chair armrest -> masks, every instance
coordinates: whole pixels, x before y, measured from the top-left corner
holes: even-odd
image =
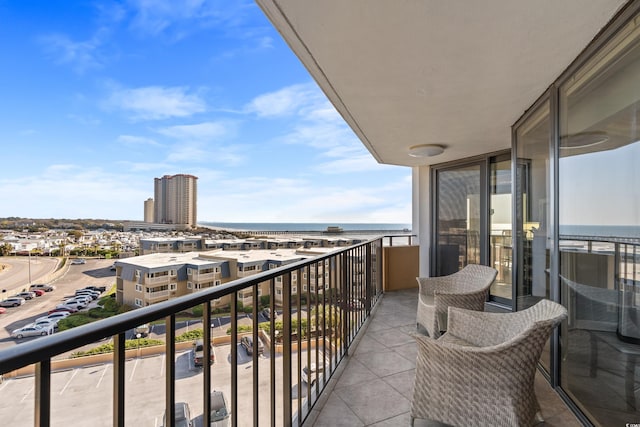
[[[448,313],[448,326],[447,331],[452,334],[479,347],[484,347],[496,345],[507,341],[516,335],[519,331],[517,323],[517,313],[492,313],[463,309],[455,307],[450,307]]]
[[[445,289],[451,285],[451,278],[446,276],[440,277],[417,277],[416,279],[419,285],[419,293],[423,295],[433,296],[435,292]]]

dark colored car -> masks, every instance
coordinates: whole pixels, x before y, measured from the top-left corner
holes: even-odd
[[[203,365],[204,351],[204,345],[203,340],[198,340],[194,343],[192,351],[193,355],[194,366],[200,367]],[[211,344],[210,351],[210,364],[213,364],[215,361],[215,357],[214,348]]]
[[[248,355],[252,355],[253,353],[253,337],[251,336],[245,336],[241,338],[240,343],[245,349]],[[259,338],[257,341],[257,350],[259,355],[264,353],[264,346],[260,340]]]

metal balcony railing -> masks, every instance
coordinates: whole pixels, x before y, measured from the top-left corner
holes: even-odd
[[[123,426],[137,421],[129,418],[143,407],[129,408],[132,387],[136,396],[145,395],[134,389],[142,386],[129,380],[124,363],[131,358],[138,360],[142,349],[126,350],[126,339],[135,327],[145,324],[163,325],[165,342],[162,349],[161,385],[155,388],[156,394],[163,394],[158,410],[165,411],[164,427],[176,426],[176,393],[184,391],[178,386],[177,361],[185,351],[175,340],[180,313],[202,306],[203,360],[210,360],[213,351],[217,360],[229,361],[227,399],[231,425],[263,425],[278,426],[301,425],[316,402],[382,293],[382,237],[330,253],[190,294],[34,340],[0,351],[0,373],[7,379],[32,366],[34,387],[34,425],[46,427],[59,422],[61,393],[52,397],[52,386],[60,356],[106,338],[112,338],[114,350],[106,363],[113,366],[113,380],[107,397],[113,405],[100,405],[101,411],[92,411],[93,419],[82,419],[82,424]],[[249,313],[241,313],[233,303],[229,310],[229,354],[221,354],[214,326],[222,326],[220,319],[212,317],[212,301],[230,295],[233,302],[244,289],[252,289],[252,306]],[[211,391],[219,388],[220,375],[212,376],[212,365],[204,363],[200,371],[188,375],[197,377],[201,388],[196,406],[202,409],[202,425],[210,425],[212,421]],[[261,300],[258,296],[258,284],[269,282],[271,295],[275,295],[276,279],[281,282],[282,304],[276,305],[276,298],[269,298],[268,307],[273,314],[268,321],[259,322]],[[246,335],[252,338],[252,371],[238,363],[242,348],[236,344],[239,338]],[[328,290],[311,292],[310,272],[317,274],[326,261]],[[292,275],[302,278],[306,272],[306,292],[298,282],[297,293],[292,292]],[[353,286],[354,271],[362,270],[358,286]],[[265,352],[260,357],[257,344],[264,342]],[[248,323],[240,327],[241,320]]]

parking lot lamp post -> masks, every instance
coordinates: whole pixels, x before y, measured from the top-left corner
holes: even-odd
[[[141,337],[141,333],[137,333],[136,335],[137,341],[137,357],[140,358],[140,348],[139,341]]]

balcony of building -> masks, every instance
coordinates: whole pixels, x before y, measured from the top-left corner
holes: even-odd
[[[208,397],[213,389],[225,391],[232,425],[406,425],[412,393],[416,348],[411,334],[415,332],[416,297],[415,278],[417,273],[418,247],[407,243],[383,247],[381,238],[318,257],[329,261],[356,254],[362,255],[364,279],[360,287],[353,287],[346,270],[330,275],[328,292],[292,292],[291,275],[300,277],[314,267],[314,259],[125,313],[121,315],[28,342],[0,352],[0,369],[5,381],[0,387],[0,416],[12,426],[33,425],[45,426],[71,422],[78,416],[73,407],[89,408],[82,420],[95,425],[131,425],[155,418],[155,425],[175,425],[168,421],[160,423],[164,412],[169,418],[176,402],[187,401],[192,409],[192,418],[196,426],[208,421]],[[210,351],[205,345],[204,360],[213,352],[216,362],[208,367],[193,367],[192,341],[175,340],[185,329],[185,322],[179,318],[180,312],[203,306],[202,323],[212,325],[202,330],[202,339],[213,344]],[[547,425],[580,425],[543,376],[538,374],[536,389]],[[226,296],[234,301],[242,293],[248,293],[254,308],[250,313],[239,313],[232,305],[227,322],[210,314],[215,301]],[[272,292],[278,277],[283,284],[283,303],[279,307],[273,300],[269,307],[277,316],[264,319],[256,290],[261,283],[267,281]],[[140,338],[131,337],[130,331],[138,325],[152,323],[167,337],[165,344],[140,348]],[[70,354],[102,344],[110,336],[113,343],[113,353],[69,359]],[[247,335],[264,344],[264,353],[248,353],[242,345],[229,345]],[[321,366],[318,376],[311,379],[304,369],[314,365]],[[76,381],[93,381],[91,387],[79,386]],[[195,321],[186,324],[186,331],[193,331]],[[350,301],[360,301],[362,305],[352,306]]]
[[[413,392],[413,384],[415,373],[416,345],[412,336],[416,329],[417,289],[385,292],[351,346],[349,352],[332,378],[304,425],[317,427],[342,425],[349,426],[410,426],[410,408]],[[549,384],[540,371],[536,376],[535,391],[541,406],[541,413],[545,426],[570,427],[583,425],[576,417]],[[435,426],[441,424],[416,420],[415,426]]]

